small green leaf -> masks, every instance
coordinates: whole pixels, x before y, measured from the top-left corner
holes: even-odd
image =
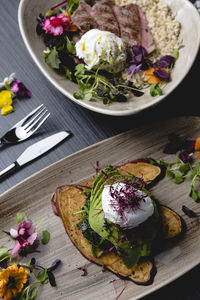
[[[171,170],[167,169],[166,172],[166,176],[168,176],[170,178],[174,178],[175,176],[175,175]]]
[[[61,62],[58,55],[58,50],[57,52],[56,47],[53,47],[46,57],[45,60],[48,65],[54,69],[59,69],[59,66]]]
[[[187,174],[186,177],[191,180],[195,177],[196,173],[194,170],[190,170]]]
[[[45,270],[41,270],[37,275],[37,279],[42,283],[47,283],[48,282],[48,278],[47,271],[45,268]]]
[[[18,224],[22,222],[23,221],[27,220],[28,219],[27,215],[23,212],[18,212],[15,217],[15,222]]]
[[[150,95],[153,97],[160,95],[162,95],[162,91],[159,85],[160,84],[153,84],[152,86],[151,84],[150,91]]]
[[[47,230],[43,230],[45,231],[42,231],[42,244],[47,244],[49,242],[50,238],[50,234]]]
[[[176,59],[178,59],[179,55],[179,51],[176,49],[175,49],[172,54],[172,56]]]
[[[1,260],[6,257],[9,256],[8,249],[6,246],[1,246],[0,249],[0,260]]]
[[[194,201],[197,201],[199,197],[198,196],[198,192],[195,191],[194,188],[191,188],[190,195]]]
[[[179,184],[183,182],[184,180],[184,179],[182,174],[178,172],[179,173],[175,174],[175,176],[173,180],[174,183]]]
[[[37,288],[33,288],[30,292],[29,297],[30,300],[34,300],[37,296],[38,291]]]
[[[200,173],[200,162],[197,162],[195,166],[195,171],[199,173]]]
[[[190,170],[190,164],[188,163],[184,163],[179,167],[179,171],[184,175]]]
[[[73,72],[69,71],[69,69],[65,68],[65,72],[66,78],[72,81],[72,73]]]
[[[75,54],[76,52],[75,48],[75,44],[71,41],[70,41],[68,37],[66,36],[67,45],[67,49],[69,53]]]

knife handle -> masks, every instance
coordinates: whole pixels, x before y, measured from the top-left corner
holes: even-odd
[[[0,180],[2,179],[15,170],[17,170],[19,168],[19,164],[16,162],[13,163],[6,168],[4,170],[0,171]]]

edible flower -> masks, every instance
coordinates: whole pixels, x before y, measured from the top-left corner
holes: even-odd
[[[24,286],[24,285],[28,280],[28,271],[23,268],[22,266],[18,267],[17,264],[13,264],[0,272],[0,297],[4,298],[4,300],[8,300],[16,298],[16,297],[22,290]]]
[[[10,231],[10,235],[16,240],[15,245],[12,251],[12,255],[18,254],[24,247],[31,245],[34,243],[37,237],[37,234],[35,230],[35,226],[33,226],[32,222],[29,218],[29,220],[24,220],[18,224],[18,229],[16,230],[11,228]]]
[[[46,34],[51,34],[54,36],[58,36],[63,34],[64,30],[75,31],[77,30],[77,27],[72,24],[71,23],[71,18],[69,13],[64,13],[66,14],[60,14],[57,16],[53,16],[49,18],[45,18],[43,21],[42,29],[44,30]]]
[[[0,103],[1,113],[2,115],[6,115],[12,112],[13,112],[14,109],[12,105],[13,104],[13,100],[15,97],[22,98],[26,97],[31,97],[31,92],[25,86],[21,81],[15,78],[15,73],[12,73],[11,75],[5,78],[4,78],[3,82],[0,82]]]
[[[11,91],[17,96],[15,97],[22,98],[27,97],[31,97],[31,93],[30,90],[27,89],[23,83],[19,80],[15,78],[14,79],[11,85]]]
[[[12,95],[10,91],[6,90],[1,90],[0,93],[0,102],[1,114],[4,115],[5,115],[13,111],[12,100]]]
[[[146,81],[150,84],[156,84],[161,82],[161,80],[156,76],[154,72],[155,72],[155,68],[151,68],[145,71],[145,77]]]

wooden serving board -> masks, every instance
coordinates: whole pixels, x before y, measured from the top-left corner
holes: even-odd
[[[100,299],[113,300],[124,287],[124,282],[109,271],[102,272],[102,268],[88,261],[87,267],[88,275],[83,277],[83,272],[79,270],[87,261],[72,244],[65,232],[61,219],[53,214],[51,206],[51,199],[56,187],[71,183],[76,183],[95,175],[95,167],[97,160],[102,168],[111,164],[116,165],[139,158],[151,157],[157,159],[174,160],[174,156],[163,154],[162,150],[167,142],[167,135],[172,132],[188,138],[197,138],[200,134],[200,119],[196,117],[182,117],[153,124],[117,135],[67,157],[35,174],[0,196],[0,229],[7,231],[11,228],[17,228],[13,218],[17,212],[24,211],[32,220],[35,225],[41,223],[37,230],[40,234],[46,228],[51,234],[51,239],[48,245],[39,247],[41,253],[33,254],[43,266],[49,267],[55,259],[62,259],[62,264],[54,273],[56,277],[57,285],[56,289],[45,284],[42,288],[39,299],[51,299],[84,300]],[[177,186],[166,177],[155,186],[151,190],[155,197],[162,203],[172,208],[183,217],[187,225],[187,232],[183,239],[173,243],[161,260],[157,264],[157,274],[152,285],[148,286],[140,286],[128,281],[125,289],[119,300],[138,299],[150,293],[174,280],[195,266],[200,263],[200,225],[198,220],[190,219],[181,212],[182,205],[187,205],[190,209],[199,210],[200,204],[196,203],[188,196],[189,186],[189,180]],[[12,248],[14,243],[0,230],[0,246],[5,245]]]

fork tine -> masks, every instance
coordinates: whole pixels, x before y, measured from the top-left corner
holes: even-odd
[[[46,116],[45,114],[49,111],[47,110],[45,110],[39,117],[36,121],[35,119],[35,123],[34,121],[26,130],[28,134],[31,131],[31,134],[35,132],[44,122],[49,116],[50,114],[49,112]],[[34,128],[34,125],[35,126],[37,127]],[[34,129],[32,130],[31,130],[33,127]]]
[[[26,116],[12,127],[11,128],[11,129],[21,125],[29,118],[33,115],[39,110],[40,110],[40,108],[45,104],[41,104],[41,105],[37,107],[37,108],[32,111]]]
[[[45,106],[43,107],[41,108],[43,109],[38,110],[38,111],[37,113],[30,117],[30,121],[26,122],[25,125],[22,125],[24,129],[27,129],[34,121],[34,120],[38,119],[42,116],[44,115],[42,114],[45,110],[46,113],[47,110]]]

